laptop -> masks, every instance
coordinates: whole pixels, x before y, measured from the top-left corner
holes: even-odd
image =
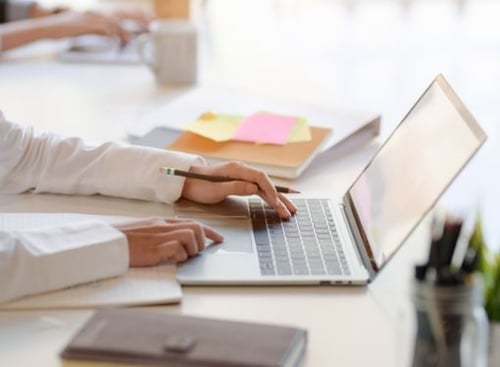
[[[59,52],[58,57],[60,61],[71,63],[87,63],[110,64],[136,65],[142,63],[138,50],[138,36],[134,36],[126,45],[121,45],[117,39],[96,35],[85,35],[73,38],[67,47]]]
[[[206,285],[257,284],[261,285],[350,284],[367,284],[381,271],[409,235],[435,204],[445,190],[486,140],[486,135],[442,75],[438,75],[417,101],[346,192],[341,199],[297,197],[294,201],[300,209],[289,221],[282,220],[259,198],[250,197],[243,200],[243,216],[229,216],[214,224],[219,214],[211,212],[208,221],[226,236],[222,244],[210,246],[199,255],[180,265],[176,276],[182,285]]]

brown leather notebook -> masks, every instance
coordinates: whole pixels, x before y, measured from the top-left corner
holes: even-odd
[[[233,141],[223,142],[216,142],[212,140],[190,132],[185,132],[172,143],[165,148],[200,155],[212,160],[219,161],[233,160],[246,162],[254,166],[263,170],[269,174],[280,177],[295,178],[302,172],[320,150],[332,130],[328,128],[315,127],[311,127],[311,131],[312,139],[307,142],[292,143],[284,145],[260,144]]]
[[[175,367],[197,366],[216,367],[282,367],[290,367],[299,366],[307,344],[307,331],[298,328],[255,323],[249,323],[176,315],[149,310],[127,309],[103,309],[96,312],[73,338],[61,353],[65,365],[92,366],[99,362],[140,365],[153,365]]]

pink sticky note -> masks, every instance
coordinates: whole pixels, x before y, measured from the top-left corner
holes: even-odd
[[[237,129],[232,139],[235,140],[260,143],[264,143],[284,145],[287,141],[289,135],[297,122],[297,117],[292,117],[259,112],[251,115],[245,118]]]

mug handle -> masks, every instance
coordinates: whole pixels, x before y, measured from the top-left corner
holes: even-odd
[[[156,68],[154,60],[153,61],[154,57],[148,57],[144,51],[147,44],[151,42],[151,35],[147,33],[140,35],[137,40],[137,51],[139,55],[140,61],[148,66],[151,70],[155,71]]]

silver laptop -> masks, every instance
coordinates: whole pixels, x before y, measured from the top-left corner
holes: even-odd
[[[95,35],[86,35],[73,38],[67,48],[63,49],[58,55],[60,61],[71,63],[87,63],[110,64],[122,64],[127,65],[142,64],[138,50],[138,38],[134,37],[124,46],[120,45],[118,40],[107,37]]]
[[[222,244],[208,247],[204,252],[178,267],[177,278],[183,284],[349,284],[365,284],[372,280],[390,259],[486,139],[486,135],[443,77],[439,75],[430,85],[378,151],[339,202],[330,198],[320,199],[302,198],[294,199],[300,210],[290,221],[281,221],[273,211],[259,199],[245,199],[243,217],[231,216],[214,224],[226,237]],[[218,216],[214,214],[208,221],[216,221]]]

